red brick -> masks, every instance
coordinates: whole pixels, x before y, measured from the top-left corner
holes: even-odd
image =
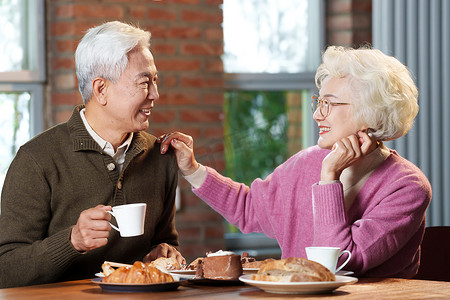
[[[130,9],[129,16],[133,18],[134,19],[140,19],[138,20],[144,19],[146,12],[146,7],[143,5],[134,5],[130,7]]]
[[[353,0],[329,0],[328,3],[329,3],[328,7],[328,11],[330,14],[343,13],[351,13],[352,8],[352,4]]]
[[[89,4],[85,5],[76,5],[74,8],[74,16],[79,18],[80,17],[86,17],[107,18],[122,19],[124,16],[124,11],[122,6],[116,5],[106,5],[100,4],[96,5]]]
[[[180,80],[180,85],[181,87],[210,88],[223,88],[224,84],[224,82],[223,78],[219,77],[213,77],[211,76],[207,78],[192,76],[186,77],[188,76],[183,76]]]
[[[182,194],[182,207],[184,206],[193,207],[198,205],[202,203],[203,201],[192,193],[193,192],[189,192],[191,195]]]
[[[333,45],[346,46],[351,46],[351,45],[353,41],[353,35],[351,31],[335,31],[328,39],[329,44]]]
[[[221,59],[216,59],[208,61],[207,61],[205,65],[205,69],[206,71],[217,72],[223,74],[224,71],[223,62]]]
[[[353,30],[365,29],[366,28],[371,28],[372,20],[371,16],[366,14],[354,14],[353,17]]]
[[[132,6],[137,5],[135,4],[142,1],[140,0],[102,0],[102,2],[109,3],[115,3],[119,2],[124,3],[130,6]],[[155,1],[157,0],[152,0]]]
[[[224,98],[224,94],[219,92],[217,93],[208,93],[203,95],[203,103],[206,104],[216,104],[222,106],[223,104]]]
[[[162,70],[167,71],[186,71],[199,70],[201,66],[201,64],[200,60],[196,59],[182,59],[178,58],[174,59],[175,58],[167,59],[163,59],[159,58],[161,59],[157,59],[157,64],[160,71]]]
[[[209,5],[218,6],[222,4],[223,4],[223,0],[206,0],[206,2],[205,3]]]
[[[216,45],[209,43],[196,43],[192,44],[186,44],[181,46],[181,54],[196,55],[204,56],[206,55],[210,55],[219,56],[223,53],[223,49],[222,45]]]
[[[224,227],[222,226],[218,227],[207,227],[205,233],[205,237],[208,239],[212,238],[213,239],[223,239],[224,237]]]
[[[353,12],[366,12],[369,14],[373,13],[372,12],[372,0],[353,0],[352,3],[352,8]]]
[[[56,112],[56,122],[59,123],[65,122],[69,119],[72,114],[72,110],[62,110],[64,111],[60,111]]]
[[[216,111],[209,111],[205,109],[198,110],[190,109],[186,109],[180,112],[181,121],[186,122],[197,122],[201,123],[206,122],[216,122],[221,120],[221,118],[222,112]]]
[[[53,93],[52,96],[52,105],[56,106],[65,105],[70,105],[74,106],[83,103],[80,93],[76,92],[68,92],[66,93]]]
[[[166,43],[167,41],[169,31],[167,27],[168,26],[155,25],[153,25],[146,28],[144,29],[150,31],[152,36],[152,44],[155,43],[159,43],[163,42]],[[165,39],[162,41],[157,41],[157,39]]]
[[[202,232],[201,228],[199,227],[182,227],[180,225],[177,229],[179,236],[182,236],[184,241],[191,240],[198,240],[198,237],[201,236]]]
[[[164,87],[173,87],[177,85],[177,76],[175,75],[167,75],[165,74],[160,76],[160,81]]]
[[[168,10],[170,9],[158,9],[153,7],[149,9],[148,16],[150,19],[151,20],[164,20],[165,22],[170,21],[175,21],[177,20],[177,16],[175,12]]]
[[[208,40],[215,41],[219,41],[223,42],[223,28],[221,27],[218,27],[214,28],[206,28],[205,31],[205,38]]]
[[[72,4],[62,4],[64,5],[57,6],[55,9],[55,15],[58,17],[64,17],[66,18],[75,16],[74,15],[74,5]]]
[[[153,0],[156,1],[163,1],[168,3],[183,4],[190,4],[192,5],[201,3],[200,2],[200,0]]]
[[[327,29],[332,30],[347,30],[351,29],[353,25],[352,18],[351,16],[343,15],[338,15],[336,16],[332,16],[327,19]]]
[[[223,126],[216,128],[212,128],[210,127],[205,129],[205,137],[211,138],[215,138],[223,140],[224,131]],[[221,152],[223,152],[224,148],[223,149],[223,144],[221,144],[220,147]]]
[[[74,53],[78,44],[78,42],[73,40],[57,40],[56,43],[56,48],[58,52],[67,52]]]
[[[171,111],[166,110],[162,110],[158,109],[158,103],[156,103],[156,105],[154,109],[153,108],[152,113],[150,117],[150,122],[161,123],[166,123],[171,122],[175,120],[175,113],[172,109]]]
[[[62,69],[75,69],[75,63],[74,58],[63,58],[55,57],[57,58],[53,58],[51,62],[51,67],[53,70]]]
[[[50,30],[50,34],[53,36],[66,35],[73,35],[78,34],[77,30],[77,26],[72,22],[56,22],[51,24]]]
[[[197,92],[189,93],[187,93],[171,92],[170,91],[161,96],[161,101],[162,101],[167,104],[174,105],[186,105],[199,104],[199,96]]]
[[[353,34],[353,44],[357,47],[362,46],[360,45],[365,44],[367,43],[372,44],[372,36],[371,31],[363,30],[365,31],[355,31]]]
[[[204,210],[206,211],[192,211],[186,212],[182,215],[178,216],[179,220],[180,221],[188,223],[193,222],[204,222],[219,221],[223,221],[223,219],[221,215],[213,211],[209,210]]]
[[[164,125],[163,125],[160,123],[154,123],[150,117],[149,123],[150,121],[150,124],[148,132],[157,137],[158,137],[171,132],[177,131],[178,127],[171,127]]]
[[[153,53],[156,57],[161,54],[167,55],[171,55],[175,53],[175,46],[172,44],[165,43],[167,44],[161,43],[153,43],[151,47],[153,52]]]
[[[182,27],[171,27],[168,31],[167,37],[170,38],[193,39],[196,39],[201,38],[202,33],[202,29],[188,26],[184,26]]]
[[[204,22],[215,23],[219,24],[223,23],[223,17],[221,13],[221,11],[213,12],[197,11],[184,10],[182,13],[182,21],[195,23],[196,22]]]
[[[72,90],[77,88],[77,82],[74,73],[64,73],[62,74],[54,75],[54,80],[53,84],[55,89],[55,91],[68,90]]]

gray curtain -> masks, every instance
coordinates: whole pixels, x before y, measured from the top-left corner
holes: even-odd
[[[386,53],[394,56],[407,65],[414,76],[419,90],[419,100],[420,110],[413,129],[404,137],[395,141],[388,143],[388,147],[394,148],[403,156],[414,163],[423,171],[430,181],[433,189],[433,198],[427,214],[427,226],[450,226],[450,220],[450,0],[373,0],[373,46]]]

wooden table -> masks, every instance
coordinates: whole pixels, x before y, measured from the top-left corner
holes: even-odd
[[[398,279],[374,279],[366,278],[353,285],[343,286],[331,293],[318,295],[287,295],[267,293],[262,291],[257,288],[246,285],[230,286],[213,286],[195,285],[188,283],[183,283],[176,291],[162,292],[128,293],[111,293],[103,292],[101,288],[89,280],[83,280],[16,288],[0,289],[0,299],[25,299],[29,300],[36,299],[61,299],[65,300],[76,299],[106,299],[110,300],[121,299],[230,299],[256,299],[267,298],[272,300],[281,299],[303,299],[307,298],[322,299],[406,299],[450,299],[450,282]]]

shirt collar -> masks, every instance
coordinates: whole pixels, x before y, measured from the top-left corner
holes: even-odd
[[[98,143],[102,150],[106,152],[108,155],[112,156],[115,154],[114,149],[111,143],[105,140],[98,135],[92,128],[89,124],[85,116],[85,108],[84,108],[80,111],[80,115],[83,122],[86,128],[86,129],[93,139]],[[133,132],[131,132],[128,136],[128,138],[119,146],[117,150],[122,150],[124,147],[123,153],[127,151],[131,143],[133,136]]]

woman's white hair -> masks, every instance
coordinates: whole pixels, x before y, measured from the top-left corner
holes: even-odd
[[[419,109],[417,101],[418,95],[418,90],[407,68],[395,58],[384,54],[380,50],[364,47],[357,49],[329,46],[323,54],[322,63],[317,70],[315,78],[316,85],[319,89],[326,79],[330,76],[340,78],[347,77],[353,97],[353,110],[356,124],[360,127],[367,126],[378,140],[393,140],[406,134],[412,126]]]
[[[92,82],[97,76],[115,82],[117,81],[128,65],[128,53],[138,46],[146,48],[150,48],[150,40],[151,36],[150,32],[141,29],[118,21],[112,21],[93,28],[89,29],[78,45],[75,55],[76,71],[79,84],[79,89],[85,104],[92,98]]]

